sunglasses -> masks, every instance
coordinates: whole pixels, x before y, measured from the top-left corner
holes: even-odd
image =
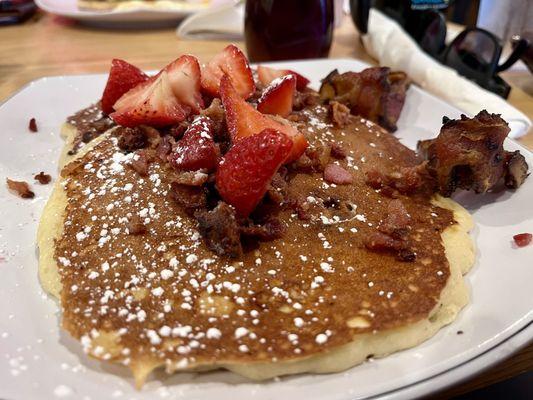
[[[503,47],[499,38],[490,32],[480,28],[467,28],[454,38],[447,47],[445,43],[447,30],[445,16],[440,10],[446,8],[449,4],[448,0],[426,2],[427,6],[421,6],[422,1],[412,0],[401,1],[397,0],[350,0],[353,21],[361,33],[367,33],[369,11],[372,6],[399,23],[404,29],[419,45],[424,51],[445,65],[455,69],[458,73],[475,82],[480,86],[506,99],[510,92],[510,86],[497,74],[512,66],[526,51],[530,45],[528,40],[521,38],[513,44],[513,51],[506,61],[499,65]]]

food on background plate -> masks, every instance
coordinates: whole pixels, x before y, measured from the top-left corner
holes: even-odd
[[[395,126],[409,85],[405,75],[377,67],[357,73],[332,73],[325,79],[320,94],[307,86],[309,81],[294,71],[259,67],[255,78],[241,50],[230,45],[203,67],[193,56],[181,56],[150,78],[133,72],[140,82],[130,85],[134,67],[115,60],[101,101],[69,118],[62,131],[67,142],[60,163],[60,177],[44,211],[39,229],[40,280],[46,291],[62,300],[62,327],[81,343],[85,352],[98,359],[128,365],[139,388],[155,368],[165,367],[167,371],[202,371],[223,368],[256,380],[304,372],[338,372],[372,357],[379,357],[421,343],[453,320],[469,298],[462,276],[474,262],[473,244],[468,234],[474,223],[467,211],[448,197],[455,188],[479,188],[453,173],[466,160],[435,149],[451,127],[483,123],[479,139],[491,145],[489,150],[476,152],[475,163],[493,161],[496,154],[505,156],[486,172],[490,186],[513,168],[501,145],[506,132],[503,120],[490,114],[445,123],[440,136],[428,145],[428,161],[401,144],[387,129]],[[447,164],[449,177],[442,186],[439,173]]]
[[[107,11],[124,10],[141,9],[187,11],[198,11],[199,8],[206,8],[210,5],[210,0],[77,0],[77,3],[80,10],[95,11]]]

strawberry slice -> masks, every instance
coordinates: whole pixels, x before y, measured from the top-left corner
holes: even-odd
[[[174,95],[167,71],[162,71],[154,78],[140,84],[123,95],[114,105],[116,111],[109,115],[117,124],[128,127],[134,127],[142,124],[157,127],[162,127],[178,123],[184,120],[190,112],[189,107],[184,107]]]
[[[260,65],[257,68],[257,72],[259,80],[264,86],[270,85],[272,81],[276,79],[287,75],[291,75],[295,76],[296,80],[296,87],[298,90],[302,90],[306,88],[310,81],[306,78],[300,74],[292,70],[286,69],[280,70]]]
[[[296,90],[296,78],[292,75],[289,74],[277,79],[273,80],[270,85],[266,88],[258,102],[257,110],[265,114],[276,114],[286,118],[292,111],[294,94]]]
[[[113,104],[125,93],[140,83],[146,81],[149,77],[137,67],[121,59],[113,59],[112,62],[108,78],[102,97],[101,102],[102,110],[105,114],[109,114],[113,112]]]
[[[265,194],[274,175],[290,153],[293,143],[284,133],[271,129],[265,129],[259,133],[242,139],[236,142],[225,155],[223,160],[220,164],[216,176],[216,187],[223,200],[234,207],[239,215],[246,217],[253,211]]]
[[[171,165],[176,169],[190,171],[202,169],[206,169],[210,171],[216,169],[219,159],[219,153],[212,136],[213,129],[214,129],[212,120],[205,116],[198,116],[185,132],[183,138],[177,142],[168,158]]]
[[[174,124],[182,121],[192,113],[197,113],[204,106],[200,91],[201,85],[201,76],[200,67],[196,58],[185,54],[168,65],[156,75],[125,93],[113,106],[116,111],[110,115],[119,125],[131,127],[143,124],[158,127]]]
[[[241,98],[233,87],[228,76],[225,74],[221,80],[220,87],[221,97],[226,113],[226,122],[230,133],[234,141],[245,137],[254,135],[268,128],[282,132],[290,138],[294,144],[286,162],[291,162],[300,157],[305,150],[308,144],[303,134],[291,125],[287,124],[283,124],[259,112],[248,103]]]
[[[221,78],[225,74],[229,76],[232,84],[242,98],[246,99],[254,93],[255,87],[253,76],[246,57],[239,48],[231,44],[226,47],[222,52],[213,57],[209,63],[202,69],[202,88],[205,92],[214,97],[219,96],[219,90]]]

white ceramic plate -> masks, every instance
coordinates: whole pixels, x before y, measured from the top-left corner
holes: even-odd
[[[473,213],[477,225],[472,234],[478,246],[477,262],[466,278],[471,294],[471,302],[460,314],[455,322],[418,347],[358,366],[342,373],[323,375],[300,375],[262,383],[251,382],[225,371],[203,374],[180,374],[170,377],[159,373],[138,393],[126,368],[104,364],[88,358],[82,351],[80,345],[58,329],[58,304],[42,292],[38,282],[35,237],[39,216],[52,187],[33,185],[37,196],[32,200],[23,200],[8,192],[4,184],[0,184],[0,372],[0,399],[47,399],[56,397],[82,399],[155,399],[159,398],[210,399],[358,399],[382,396],[387,399],[414,398],[459,381],[502,359],[533,338],[533,267],[533,246],[517,249],[512,245],[512,236],[517,233],[533,231],[533,177],[517,192],[508,191],[480,196],[461,194],[456,198]],[[43,170],[57,177],[56,162],[62,143],[58,130],[67,116],[99,98],[106,79],[104,74],[45,78],[32,82],[0,107],[2,146],[0,150],[0,179],[10,178],[31,181],[33,174]],[[460,111],[415,87],[410,87],[397,134],[406,145],[414,146],[417,140],[436,136],[443,116],[459,117]],[[334,67],[342,71],[363,69],[366,65],[355,60],[323,60],[284,63],[279,65],[297,70],[312,79],[314,86]],[[533,155],[509,139],[505,144],[509,150],[521,149],[532,168]],[[27,128],[30,117],[36,117],[39,133],[30,133]]]
[[[206,9],[207,6],[200,4],[191,4],[187,9],[179,10],[167,8],[147,8],[139,7],[128,10],[124,10],[120,9],[107,11],[101,11],[79,10],[76,0],[35,0],[38,7],[50,13],[90,23],[117,23],[121,24],[128,23],[148,23],[173,22],[184,18],[193,13]]]

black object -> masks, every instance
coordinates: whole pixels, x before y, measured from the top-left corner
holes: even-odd
[[[440,10],[449,6],[449,0],[350,0],[353,21],[361,33],[366,33],[368,28],[368,19],[370,7],[374,7],[399,23],[424,51],[444,64],[456,70],[462,75],[474,81],[482,87],[504,98],[508,97],[510,90],[510,86],[496,74],[513,65],[522,55],[530,44],[525,38],[516,41],[512,53],[506,61],[498,65],[503,46],[500,40],[490,32],[480,28],[467,28],[462,32],[446,47],[445,43],[446,33],[446,19]]]
[[[24,21],[32,15],[36,10],[36,6],[33,0],[0,0],[0,25],[6,25],[19,23]]]

